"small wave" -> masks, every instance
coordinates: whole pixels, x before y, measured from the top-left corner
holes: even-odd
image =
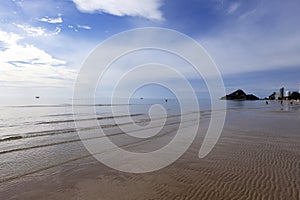
[[[21,139],[24,137],[20,135],[15,135],[13,136],[7,136],[0,139],[0,142],[8,141]]]
[[[45,115],[40,117],[60,117],[69,116],[73,116],[73,113],[68,113],[70,114],[66,113],[67,114],[59,114]]]
[[[78,121],[88,121],[96,119],[94,118],[86,118],[88,119],[84,119],[74,120],[73,119],[67,120],[62,120],[52,121],[40,122],[36,123],[36,125],[49,124],[67,123]],[[96,120],[100,120],[111,119],[117,118],[130,117],[139,116],[143,114],[130,114],[132,115],[127,115],[113,116],[101,117],[97,117]]]

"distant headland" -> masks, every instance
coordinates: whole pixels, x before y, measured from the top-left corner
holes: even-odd
[[[252,94],[246,94],[243,90],[239,89],[234,92],[230,94],[220,98],[222,99],[220,100],[258,100],[260,99],[256,96]]]

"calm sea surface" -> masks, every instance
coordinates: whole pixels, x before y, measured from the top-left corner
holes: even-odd
[[[41,100],[37,100],[24,104],[8,102],[0,104],[0,183],[20,178],[27,175],[42,171],[46,169],[64,164],[71,161],[89,156],[89,154],[83,146],[77,133],[73,115],[72,102],[68,101],[61,103],[48,103]],[[86,133],[92,138],[97,128],[88,126],[88,122],[96,117],[99,124],[102,128],[106,130],[109,137],[117,137],[120,132],[119,126],[130,126],[132,120],[137,124],[144,125],[150,122],[148,112],[150,107],[156,103],[164,107],[168,116],[167,124],[177,124],[180,114],[179,104],[176,100],[170,99],[166,102],[165,99],[133,99],[127,104],[123,103],[111,105],[105,103],[93,105],[77,105],[81,112],[76,115],[81,117],[75,119],[87,122]],[[236,111],[251,110],[254,112],[265,110],[267,112],[285,111],[299,113],[299,105],[291,105],[285,102],[283,106],[278,102],[271,102],[267,105],[262,101],[227,101],[227,109]],[[209,99],[199,100],[200,108],[200,113],[208,117],[211,112]],[[86,108],[92,106],[95,110],[95,116],[85,112]],[[159,115],[153,116],[152,120],[159,119]],[[120,123],[116,124],[114,118],[118,118]],[[112,107],[116,111],[112,115]],[[123,144],[131,143],[124,140]],[[125,111],[129,109],[129,114]]]

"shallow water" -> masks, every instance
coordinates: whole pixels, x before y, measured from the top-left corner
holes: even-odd
[[[32,174],[78,159],[90,156],[89,152],[84,148],[76,131],[72,106],[70,102],[57,104],[49,104],[37,102],[26,105],[0,105],[0,182],[4,183],[8,181],[20,178],[26,175]],[[77,121],[83,121],[86,126],[84,129],[87,139],[94,139],[98,127],[91,126],[90,123],[95,117],[100,126],[105,130],[110,139],[119,145],[124,146],[141,141],[143,139],[138,139],[128,138],[121,130],[122,127],[131,129],[134,122],[142,129],[151,122],[148,112],[150,107],[155,104],[159,104],[165,108],[168,116],[164,127],[161,131],[162,134],[171,130],[175,130],[178,126],[181,114],[190,115],[189,120],[193,120],[193,112],[200,112],[201,116],[201,120],[210,120],[211,112],[219,112],[217,111],[211,111],[209,100],[199,100],[200,108],[196,110],[180,113],[178,101],[170,99],[167,103],[164,99],[136,99],[127,104],[122,103],[114,105],[105,104],[87,105],[76,105],[82,111],[76,115],[81,119],[76,118]],[[249,126],[249,129],[260,131],[268,131],[266,130],[260,130],[259,127],[268,127],[272,130],[285,131],[280,129],[280,125],[268,121],[268,116],[289,117],[292,115],[292,119],[296,120],[300,120],[300,105],[291,105],[285,102],[283,106],[278,102],[271,102],[267,106],[264,101],[227,101],[227,109],[229,113],[227,120],[238,126],[237,122],[244,123]],[[247,116],[251,115],[255,116],[259,113],[266,116],[266,119],[260,123],[269,123],[269,126],[259,126],[251,124],[251,121],[245,122],[241,119],[241,111],[247,110]],[[149,128],[153,128],[160,126],[161,118],[159,114],[152,116],[153,125]],[[95,107],[95,116],[85,112],[87,107]],[[288,131],[297,134],[298,127],[291,126]],[[125,109],[129,108],[130,112],[129,116]],[[112,115],[112,108],[116,111]],[[117,125],[115,119],[119,119]]]

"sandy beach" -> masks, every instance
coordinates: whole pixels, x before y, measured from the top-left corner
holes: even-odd
[[[284,199],[295,200],[300,199],[300,137],[299,133],[300,125],[300,110],[299,105],[292,105],[288,109],[274,108],[250,108],[228,109],[226,123],[220,139],[211,153],[203,159],[198,159],[198,154],[209,120],[205,119],[201,121],[197,138],[185,154],[176,162],[165,168],[151,173],[137,174],[124,173],[107,167],[96,160],[87,153],[80,157],[68,160],[62,163],[45,168],[8,180],[2,180],[0,189],[1,199],[99,199],[103,200],[120,199],[224,199]],[[128,145],[127,149],[136,150],[157,145],[170,138],[173,134],[167,134],[145,142]],[[11,165],[11,173],[19,167]]]

